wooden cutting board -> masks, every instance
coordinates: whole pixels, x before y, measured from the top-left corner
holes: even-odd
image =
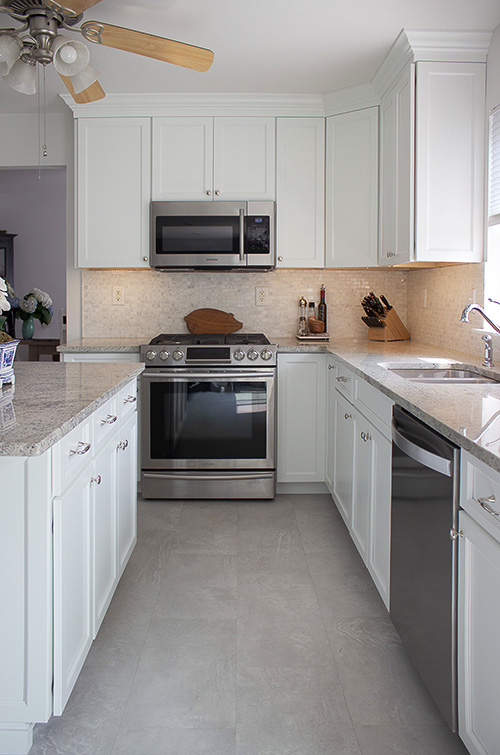
[[[220,310],[208,308],[201,308],[193,311],[183,318],[185,319],[189,332],[194,334],[213,333],[230,333],[235,332],[242,328],[243,324],[235,319],[234,315]]]

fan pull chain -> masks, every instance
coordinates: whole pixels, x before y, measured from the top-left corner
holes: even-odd
[[[47,157],[48,153],[46,142],[47,142],[47,128],[46,105],[46,67],[42,65],[43,74],[41,74],[40,67],[38,67],[37,97],[38,101],[37,105],[38,115],[38,178],[41,179],[41,163],[40,156]],[[43,144],[41,143],[43,139]]]

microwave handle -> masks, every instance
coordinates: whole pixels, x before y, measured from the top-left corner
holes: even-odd
[[[240,239],[239,258],[242,263],[245,259],[245,210],[241,208],[239,212],[240,232]]]

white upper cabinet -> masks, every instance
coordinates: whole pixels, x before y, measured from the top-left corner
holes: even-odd
[[[304,267],[324,267],[324,188],[325,128],[324,118],[277,118],[277,250],[278,266],[299,268]]]
[[[152,200],[194,200],[198,201],[271,200],[275,199],[275,119],[271,117],[167,117],[153,119]]]
[[[483,220],[485,82],[485,64],[462,62],[419,62],[408,66],[394,87],[382,98],[381,109],[380,233],[379,262],[383,265],[410,262],[476,262],[482,260]]]
[[[379,107],[370,107],[364,109],[332,116],[327,119],[326,174],[326,246],[325,261],[326,267],[341,267],[376,266],[378,245],[378,135]]]
[[[77,123],[77,266],[90,268],[139,267],[148,267],[149,251],[150,153],[150,118],[80,118]]]

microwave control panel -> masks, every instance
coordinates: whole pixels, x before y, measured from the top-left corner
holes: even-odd
[[[256,253],[263,254],[270,252],[270,216],[254,216],[246,216],[246,236],[245,251],[249,253]]]

